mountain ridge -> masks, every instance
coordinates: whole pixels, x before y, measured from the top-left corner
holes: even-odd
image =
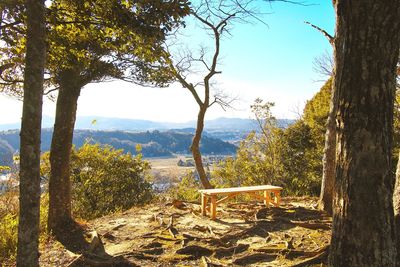
[[[136,131],[159,130],[194,128],[196,124],[195,120],[181,123],[177,122],[164,122],[139,119],[117,118],[112,117],[92,116],[79,116],[76,121],[75,128],[78,129],[101,130],[115,130]],[[235,130],[246,131],[257,130],[257,125],[253,119],[220,117],[215,119],[205,121],[205,130]],[[42,128],[52,128],[54,124],[54,118],[49,116],[43,116],[42,121]],[[5,124],[0,124],[0,131],[15,129],[20,129],[20,123],[9,123]],[[280,127],[285,127],[294,121],[290,119],[278,119],[277,122]]]
[[[170,157],[176,154],[190,154],[190,145],[194,134],[186,133],[179,133],[171,131],[162,132],[157,130],[142,132],[114,131],[86,130],[77,129],[74,132],[73,144],[78,148],[87,142],[92,143],[98,143],[102,145],[110,145],[116,149],[123,149],[125,153],[137,154],[136,148],[139,144],[141,147],[141,152],[144,157]],[[19,150],[20,143],[19,130],[9,130],[0,132],[0,165],[11,165],[13,154]],[[210,136],[203,135],[200,148],[203,155],[232,155],[236,153],[237,147],[232,144]],[[43,129],[41,139],[41,151],[44,152],[50,150],[52,134],[52,129]]]

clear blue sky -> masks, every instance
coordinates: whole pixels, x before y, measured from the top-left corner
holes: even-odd
[[[256,97],[275,102],[276,106],[273,111],[278,118],[292,118],[296,117],[295,111],[302,110],[305,101],[313,96],[321,86],[321,76],[313,70],[313,59],[326,51],[331,51],[330,45],[324,36],[303,22],[308,21],[319,26],[333,35],[334,29],[334,12],[331,1],[313,0],[307,0],[310,6],[303,6],[284,3],[276,3],[270,4],[260,1],[260,6],[266,12],[271,13],[262,18],[269,26],[260,23],[246,24],[237,24],[232,31],[232,36],[224,39],[221,45],[222,63],[219,68],[222,72],[217,79],[221,87],[227,93],[240,99],[234,103],[235,109],[224,112],[218,107],[213,107],[207,115],[207,119],[219,117],[251,117],[249,107]],[[197,106],[189,93],[179,85],[174,85],[169,88],[160,89],[156,88],[141,88],[133,85],[120,82],[88,85],[83,91],[78,106],[78,115],[93,115],[155,120],[162,121],[184,121],[196,119]],[[4,96],[0,96],[0,112],[7,115],[1,116],[0,123],[17,122],[21,113],[21,104]],[[200,43],[209,44],[199,28],[194,29],[190,28],[188,35],[192,47]],[[45,100],[44,115],[54,116],[55,104]]]

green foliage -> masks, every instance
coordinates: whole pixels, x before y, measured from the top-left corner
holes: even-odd
[[[200,197],[198,190],[200,188],[200,184],[199,180],[195,178],[195,175],[193,171],[189,171],[184,175],[179,183],[170,189],[169,193],[173,198],[181,200],[190,201],[198,201]]]
[[[282,165],[281,174],[281,178],[285,188],[285,192],[290,195],[318,195],[320,188],[321,177],[322,171],[322,151],[318,150],[316,142],[313,138],[312,131],[313,129],[302,120],[298,120],[286,129],[281,131],[280,140],[280,161]]]
[[[330,102],[332,86],[332,78],[330,78],[322,87],[319,92],[316,93],[311,100],[307,101],[303,113],[303,119],[304,123],[310,127],[312,136],[317,145],[319,150],[323,151],[325,136],[326,128],[326,124],[329,112],[330,106]]]
[[[152,199],[152,188],[150,183],[148,182],[150,165],[147,161],[143,161],[141,155],[133,156],[130,154],[124,154],[122,150],[117,150],[109,146],[101,146],[98,144],[84,144],[81,148],[72,151],[71,160],[72,197],[73,209],[74,215],[84,219],[91,219],[120,210],[128,209],[135,205],[143,204]],[[42,174],[46,176],[49,175],[50,166],[49,163],[49,153],[45,153],[42,157]]]
[[[15,261],[17,249],[18,220],[18,193],[14,191],[8,191],[0,196],[0,263],[11,264]],[[46,232],[47,226],[48,194],[44,194],[41,198],[40,215],[40,244],[43,245],[48,238],[47,231]]]
[[[260,133],[253,132],[249,134],[245,140],[241,142],[235,159],[229,158],[218,165],[213,172],[213,182],[219,186],[227,187],[232,186],[261,185],[259,184],[273,184],[278,185],[282,184],[281,177],[282,164],[279,159],[280,146],[280,136],[282,131],[276,125],[276,120],[272,115],[270,109],[274,104],[269,102],[263,103],[262,99],[257,99],[251,107],[260,126]]]
[[[274,104],[257,99],[255,103],[251,108],[260,127],[259,133],[251,132],[241,144],[235,158],[230,158],[221,163],[213,172],[213,182],[221,187],[268,184],[284,186],[284,193],[291,195],[315,195],[319,194],[322,172],[322,161],[326,120],[328,116],[331,91],[331,80],[328,80],[318,93],[306,104],[303,117],[285,129],[278,128],[270,110]]]
[[[1,231],[0,240],[0,262],[4,262],[7,260],[13,260],[16,255],[17,245],[18,215],[9,213],[0,217],[0,233]]]
[[[57,87],[62,79],[63,73],[67,70],[74,70],[79,76],[79,81],[72,81],[79,83],[81,87],[90,82],[99,81],[110,78],[122,78],[138,83],[150,83],[162,86],[171,80],[170,74],[166,67],[169,60],[169,55],[163,45],[169,32],[182,24],[181,19],[190,12],[189,3],[185,0],[163,1],[135,1],[131,0],[121,1],[106,0],[102,1],[88,0],[77,1],[73,0],[52,0],[47,8],[46,17],[47,17],[48,43],[46,73],[46,87]],[[20,93],[23,79],[24,57],[26,42],[26,29],[24,11],[24,2],[19,0],[2,3],[2,26],[0,30],[0,38],[2,42],[0,57],[0,90],[12,94]]]

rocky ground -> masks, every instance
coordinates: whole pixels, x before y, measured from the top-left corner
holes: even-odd
[[[176,201],[161,201],[142,207],[137,207],[124,212],[100,218],[85,224],[85,234],[88,241],[88,246],[85,252],[68,250],[58,242],[51,240],[42,248],[40,262],[41,266],[231,266],[321,266],[326,262],[331,230],[331,218],[324,213],[316,210],[316,198],[283,198],[281,208],[267,208],[259,202],[232,202],[218,207],[217,221],[213,221],[200,215],[200,204]]]

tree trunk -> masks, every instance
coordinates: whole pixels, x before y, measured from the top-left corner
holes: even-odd
[[[396,0],[366,1],[351,0],[336,0],[335,5],[337,19],[335,45],[335,70],[334,86],[338,96],[337,107],[337,162],[334,201],[332,237],[329,266],[394,266],[396,255],[394,222],[392,198],[393,193],[392,150],[393,107],[395,87],[395,71],[399,48],[400,19],[400,2]]]
[[[396,180],[394,190],[393,198],[394,212],[394,216],[396,232],[396,238],[397,258],[397,265],[395,266],[400,266],[400,152],[399,154],[399,159],[397,165],[396,176]]]
[[[40,194],[40,145],[43,89],[45,61],[46,55],[44,1],[29,0],[26,2],[27,14],[27,46],[25,64],[23,109],[20,138],[20,183],[19,187],[20,193],[19,199],[20,207],[18,233],[17,262],[17,266],[39,266],[38,262],[39,256],[38,248],[39,238]]]
[[[194,137],[193,138],[191,148],[192,153],[195,163],[196,169],[203,187],[207,189],[213,188],[213,187],[208,180],[202,161],[202,156],[200,150],[200,143],[202,134],[204,127],[204,122],[206,110],[207,109],[201,106],[198,114],[197,125]]]
[[[81,87],[78,74],[71,70],[67,70],[62,72],[59,78],[60,87],[57,100],[55,124],[52,139],[50,154],[51,174],[49,184],[49,203],[48,230],[53,232],[56,236],[61,233],[63,226],[72,222],[71,207],[71,192],[70,169],[70,157],[72,146],[73,134],[76,117],[77,105],[78,98],[80,94]]]
[[[332,87],[331,92],[330,110],[327,121],[327,127],[325,137],[325,143],[323,161],[323,172],[319,204],[319,208],[325,211],[332,216],[332,207],[334,187],[335,179],[336,157],[336,125],[335,118],[337,110],[336,108],[335,101],[336,94],[335,93],[334,87]]]

